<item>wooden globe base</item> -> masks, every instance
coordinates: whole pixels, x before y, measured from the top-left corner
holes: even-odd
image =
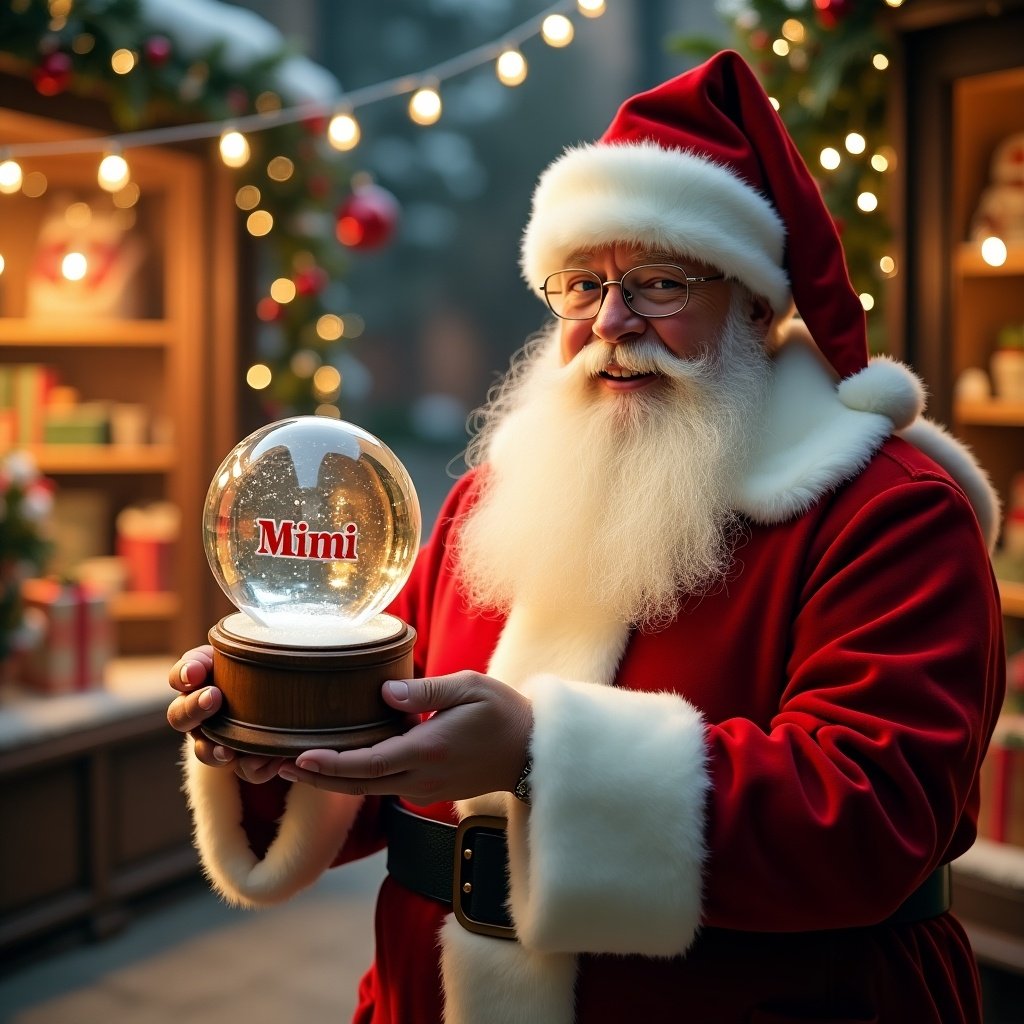
[[[408,716],[389,707],[381,696],[381,684],[390,679],[410,678],[413,674],[412,652],[416,637],[415,629],[402,622],[398,634],[375,642],[340,647],[288,647],[240,637],[226,629],[224,618],[210,630],[209,639],[213,649],[214,682],[223,694],[221,711],[203,724],[202,731],[210,739],[240,752],[292,758],[311,748],[342,750],[361,748],[405,731],[409,726]]]

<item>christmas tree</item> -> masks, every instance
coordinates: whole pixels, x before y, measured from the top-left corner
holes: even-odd
[[[852,281],[867,311],[869,341],[873,352],[886,350],[884,310],[887,280],[898,272],[890,249],[889,184],[896,157],[886,138],[886,116],[888,53],[890,45],[882,16],[887,7],[899,6],[901,0],[719,0],[717,7],[730,29],[730,43],[753,66],[818,183],[842,238]],[[722,47],[719,39],[675,38],[670,45],[675,52],[705,58]]]

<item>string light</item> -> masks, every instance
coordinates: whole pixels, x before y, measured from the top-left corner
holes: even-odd
[[[1008,253],[1006,244],[1002,239],[997,236],[988,236],[981,243],[981,254],[984,261],[989,265],[995,267],[1002,266],[1006,261]]]
[[[827,170],[835,170],[841,164],[841,155],[838,150],[832,147],[824,147],[819,156],[819,161],[823,168]]]
[[[879,267],[882,273],[888,277],[893,277],[896,273],[896,263],[893,257],[887,255],[880,258],[879,263]]]
[[[880,152],[876,152],[872,156],[870,160],[871,167],[878,172],[885,172],[889,167],[889,162],[885,155]]]
[[[116,192],[128,184],[130,173],[127,162],[120,153],[109,153],[102,160],[98,168],[97,180],[100,187],[109,192]]]
[[[856,201],[858,208],[864,212],[872,212],[878,207],[878,200],[876,195],[869,191],[864,191],[859,194]]]
[[[872,64],[875,69],[881,71],[887,69],[889,65],[889,59],[885,54],[877,53],[872,56]]]
[[[574,36],[574,28],[571,21],[562,14],[551,14],[543,19],[541,31],[542,37],[547,44],[555,48],[561,48],[570,44]]]
[[[344,332],[344,324],[341,318],[334,314],[324,314],[317,320],[316,327],[316,332],[319,338],[325,341],[335,341],[341,338]]]
[[[875,304],[874,296],[869,293],[865,292],[859,295],[862,306],[865,311],[869,311],[874,308]]]
[[[776,55],[784,57],[788,55],[790,51],[790,44],[785,38],[777,38],[772,44],[773,51]]]
[[[79,252],[69,252],[64,255],[61,264],[61,271],[62,275],[66,280],[73,281],[80,281],[86,276],[88,269],[88,265],[85,255]]]
[[[232,168],[238,168],[244,166],[250,158],[250,147],[248,141],[242,133],[233,129],[227,129],[220,135],[219,147],[221,158],[225,165]]]
[[[521,53],[514,49],[507,49],[499,55],[496,64],[496,73],[499,80],[506,86],[513,87],[522,83],[527,76],[527,64]]]
[[[847,150],[852,154],[857,155],[863,153],[866,148],[866,141],[863,135],[856,132],[850,132],[845,139],[845,145]]]
[[[260,363],[251,365],[246,374],[246,381],[249,386],[255,390],[262,390],[269,386],[272,380],[272,371],[268,365]]]
[[[410,118],[416,123],[427,127],[437,122],[441,116],[442,108],[441,96],[433,86],[424,86],[416,91],[410,99],[408,108]]]
[[[112,70],[117,74],[121,75],[125,75],[129,73],[135,68],[137,61],[137,55],[132,51],[126,48],[122,48],[115,51],[112,55],[110,61]]]
[[[783,36],[792,43],[799,44],[803,42],[805,38],[805,28],[802,22],[794,18],[790,18],[783,22],[781,29]]]
[[[16,193],[21,187],[23,180],[23,174],[21,166],[16,161],[8,159],[0,163],[0,193],[9,194]]]
[[[328,130],[328,141],[333,148],[339,151],[347,151],[355,148],[361,138],[361,131],[358,123],[350,112],[341,112],[336,114],[329,123]]]
[[[410,83],[427,81],[436,83],[431,89],[436,98],[424,95],[415,104],[427,110],[410,114],[417,123],[432,124],[440,117],[439,85],[444,81],[499,58],[505,51],[516,50],[526,40],[539,34],[551,47],[566,47],[574,38],[575,28],[564,12],[575,11],[587,18],[597,18],[606,12],[606,0],[561,0],[503,36],[503,42],[483,45],[419,73],[409,74],[354,90],[343,97],[345,106],[330,119],[326,138],[334,148],[344,151],[354,148],[360,140],[361,131],[352,111],[362,106],[409,93],[416,87]],[[324,116],[323,105],[315,101],[284,108],[276,94],[262,93],[255,101],[257,113],[217,122],[166,126],[110,136],[22,143],[4,147],[9,159],[0,164],[0,191],[16,192],[21,184],[5,187],[5,166],[16,156],[48,156],[91,153],[220,137],[221,159],[230,167],[244,166],[251,153],[243,132],[261,131]],[[118,73],[125,74],[138,66],[138,54],[126,49],[117,52]],[[75,37],[72,48],[77,54],[91,52],[96,40],[86,33]],[[200,85],[203,78],[202,65],[196,65],[193,76]],[[427,119],[417,120],[422,112]],[[416,89],[417,96],[425,89]]]
[[[295,298],[296,292],[296,286],[292,280],[282,277],[274,280],[269,289],[271,297],[279,304],[286,304],[290,302]]]

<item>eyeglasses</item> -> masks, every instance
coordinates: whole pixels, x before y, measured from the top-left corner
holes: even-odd
[[[690,285],[725,279],[723,274],[690,277],[681,267],[665,264],[634,266],[617,281],[604,281],[597,273],[582,269],[567,269],[550,274],[543,283],[543,292],[550,310],[560,318],[570,320],[588,320],[596,317],[602,305],[607,288],[612,285],[619,285],[625,303],[631,311],[646,318],[668,317],[681,311],[688,304]]]

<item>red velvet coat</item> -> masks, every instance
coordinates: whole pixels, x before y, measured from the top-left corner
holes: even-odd
[[[750,501],[749,536],[736,552],[736,572],[718,592],[688,603],[671,626],[653,634],[628,634],[621,658],[614,654],[609,687],[550,680],[563,710],[552,710],[545,680],[532,684],[540,738],[535,737],[534,808],[521,814],[528,848],[513,847],[513,908],[543,988],[553,967],[552,995],[568,978],[578,1024],[621,1024],[622,1020],[707,1022],[980,1021],[978,979],[965,933],[951,914],[916,924],[889,925],[884,921],[933,869],[966,851],[975,838],[978,769],[1002,699],[1001,619],[983,538],[965,493],[937,464],[899,436],[868,443],[867,464],[851,477],[819,486],[798,514]],[[453,523],[472,499],[473,474],[457,483],[394,611],[417,628],[416,672],[428,675],[492,668],[504,621],[464,605],[445,546]],[[361,987],[358,1024],[437,1024],[443,1018],[438,936],[446,909],[386,879],[379,897],[375,962]],[[534,981],[498,981],[516,944],[472,936],[470,946],[448,951],[450,975],[477,973],[466,1001],[447,993],[459,1021],[518,1020],[516,991]],[[631,734],[618,724],[648,701],[669,701],[638,714],[651,733],[677,709],[697,709],[650,757],[664,779],[701,776],[693,794],[673,780],[615,794],[617,777],[634,778]],[[258,859],[273,837],[285,786],[245,787],[244,826]],[[337,834],[347,838],[335,864],[380,847],[375,801],[350,809]],[[611,709],[597,751],[572,747],[571,718],[590,714],[589,697],[598,690]],[[594,906],[593,942],[562,921],[561,889],[578,875],[584,906]],[[681,823],[699,842],[695,860],[682,859],[663,875],[659,846]],[[661,920],[661,905],[693,896],[697,917],[682,940],[670,935],[677,910]],[[527,859],[540,908],[515,893]],[[584,828],[590,840],[559,847],[558,834]],[[447,804],[427,809],[433,816],[456,820]],[[687,761],[694,736],[702,749],[696,762]],[[629,899],[616,903],[620,874]],[[495,1017],[478,1009],[492,996]]]

